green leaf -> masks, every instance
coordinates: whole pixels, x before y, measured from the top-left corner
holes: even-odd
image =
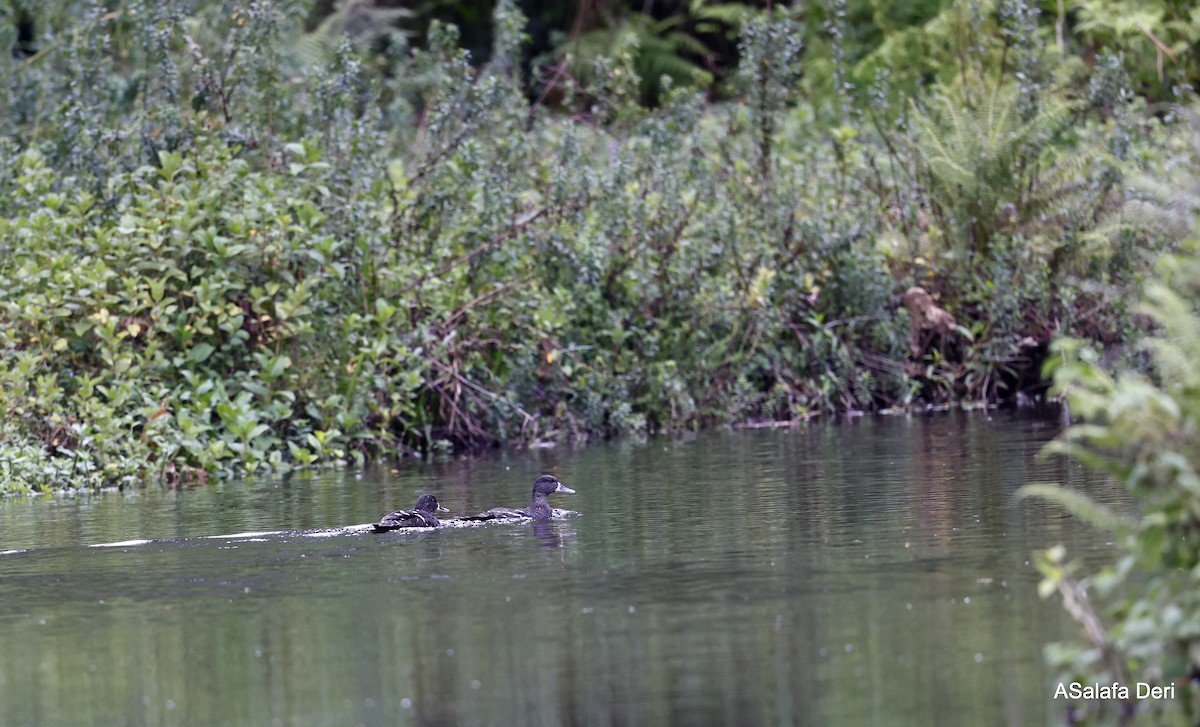
[[[1057,583],[1053,580],[1049,578],[1045,578],[1040,581],[1037,588],[1038,595],[1042,600],[1049,598],[1055,591],[1057,587]]]
[[[283,372],[291,366],[291,361],[288,356],[283,355],[277,357],[272,360],[267,370],[264,373],[266,379],[271,380],[279,377]]]
[[[201,342],[191,348],[188,354],[188,360],[193,363],[201,363],[207,360],[215,350],[214,346],[205,342]]]

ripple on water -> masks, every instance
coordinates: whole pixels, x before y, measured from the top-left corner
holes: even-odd
[[[1050,506],[1013,500],[1015,489],[1033,479],[1062,481],[1103,496],[1104,486],[1073,468],[1033,459],[1052,432],[1013,418],[948,415],[930,418],[871,418],[786,431],[716,432],[699,436],[438,462],[356,477],[332,472],[275,481],[210,483],[183,493],[146,489],[138,495],[0,506],[0,533],[12,558],[0,559],[0,643],[0,724],[162,723],[169,698],[196,723],[264,723],[281,714],[317,715],[328,724],[383,723],[406,707],[422,723],[473,723],[984,724],[1002,712],[1025,725],[1048,721],[1041,644],[1072,632],[1054,607],[1037,599],[1030,552],[1060,540],[1076,551],[1110,547]],[[456,525],[375,535],[364,521],[429,491],[457,512],[474,512],[527,495],[533,477],[552,470],[577,491],[556,521]],[[25,659],[31,653],[54,662],[56,689],[43,690]]]

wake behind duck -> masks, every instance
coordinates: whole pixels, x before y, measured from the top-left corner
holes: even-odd
[[[541,475],[534,483],[529,508],[493,508],[478,514],[438,519],[435,513],[449,512],[433,495],[425,494],[420,496],[412,510],[398,510],[387,514],[377,522],[322,529],[246,531],[227,534],[200,536],[193,538],[152,538],[132,539],[88,545],[92,548],[116,548],[137,547],[155,543],[177,542],[195,539],[204,540],[219,540],[232,543],[262,542],[280,537],[323,538],[370,532],[378,533],[398,531],[418,532],[449,527],[475,527],[487,522],[509,522],[557,520],[580,516],[579,512],[549,507],[548,495],[555,493],[575,494],[575,490],[567,487],[552,475]],[[4,554],[23,552],[7,550]]]

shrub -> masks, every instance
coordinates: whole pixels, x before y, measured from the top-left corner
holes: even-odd
[[[644,86],[634,54],[593,59],[590,83],[559,109],[526,100],[519,71],[524,22],[511,3],[499,3],[491,62],[476,69],[452,25],[430,24],[423,48],[408,48],[401,34],[336,36],[329,24],[303,35],[304,3],[62,2],[32,7],[39,46],[20,49],[10,21],[1,22],[0,100],[0,269],[6,295],[0,310],[0,410],[6,417],[0,464],[16,472],[4,487],[98,486],[155,475],[174,480],[477,446],[665,431],[725,423],[799,421],[816,413],[1011,397],[1035,368],[1054,329],[1076,324],[1115,344],[1130,327],[1121,309],[1096,308],[1097,300],[1122,297],[1138,280],[1137,245],[1154,250],[1167,235],[1124,235],[1100,263],[1098,214],[1122,194],[1123,165],[1152,169],[1162,144],[1157,127],[1133,122],[1135,102],[1119,91],[1121,62],[1103,64],[1089,105],[1078,100],[1085,73],[1038,85],[1038,104],[1021,107],[1013,69],[1035,69],[1041,46],[1002,35],[1034,16],[980,24],[978,63],[898,112],[910,121],[893,128],[885,115],[867,124],[848,68],[833,88],[804,97],[810,57],[799,37],[815,32],[781,10],[751,17],[742,36],[741,99],[715,105],[687,86],[656,85],[656,109],[638,106]],[[961,327],[952,339],[912,354],[902,291],[923,284]],[[823,28],[834,41],[847,29],[836,3]],[[1001,61],[1009,45],[1022,63]]]

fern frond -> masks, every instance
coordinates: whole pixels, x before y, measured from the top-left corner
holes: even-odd
[[[672,15],[663,19],[651,22],[639,22],[638,25],[641,26],[641,32],[662,37],[676,27],[685,23],[688,17],[682,15]],[[641,18],[645,16],[637,16]]]
[[[1080,177],[1071,177],[1070,168],[1052,171],[1040,178],[1038,160],[1072,115],[1074,103],[1047,99],[1042,110],[1027,121],[1021,119],[1018,88],[1011,86],[997,86],[970,106],[941,95],[926,110],[912,104],[916,149],[936,183],[931,190],[933,199],[960,228],[960,238],[982,251],[1000,226],[1024,225],[1030,220],[1043,220],[1039,213],[1055,199],[1060,199]],[[1005,204],[1015,205],[1017,217],[996,213]],[[1023,229],[1030,238],[1037,236],[1037,229]]]
[[[1112,532],[1118,532],[1124,529],[1128,523],[1110,509],[1081,493],[1066,489],[1058,485],[1043,483],[1037,483],[1022,486],[1015,495],[1020,499],[1035,498],[1047,501],[1066,510],[1073,516],[1101,530]]]
[[[1050,208],[1056,206],[1060,208],[1076,200],[1080,194],[1089,190],[1086,182],[1079,181],[1088,179],[1088,170],[1102,158],[1100,150],[1094,146],[1055,157],[1037,179],[1037,183],[1025,190],[1024,195],[1020,202],[1027,219],[1042,217]]]
[[[292,55],[301,65],[310,67],[322,65],[327,61],[329,52],[333,49],[328,45],[327,39],[314,33],[299,35],[292,43]]]
[[[1013,130],[1013,143],[1025,143],[1035,145],[1044,145],[1068,124],[1080,105],[1079,101],[1048,94],[1037,114],[1030,120]],[[1015,94],[1013,98],[1015,112]]]
[[[374,35],[387,29],[401,19],[412,17],[412,12],[404,8],[381,8],[365,3],[350,4],[346,14],[342,32],[347,36],[355,40]]]
[[[715,55],[714,50],[701,41],[696,37],[688,33],[672,33],[666,36],[667,42],[678,52],[682,51],[691,53],[697,56],[706,57],[711,57]]]
[[[691,81],[695,73],[701,69],[689,60],[674,53],[670,43],[664,39],[654,38],[648,40],[642,47],[637,63],[638,71],[641,76],[648,81],[656,83],[661,76],[666,75],[678,81]]]
[[[751,6],[739,3],[730,3],[718,5],[703,5],[693,8],[692,14],[699,19],[715,21],[735,28],[740,26],[756,11]]]
[[[348,0],[337,4],[333,12],[321,22],[315,30],[302,36],[296,40],[292,50],[298,60],[305,65],[319,65],[326,62],[345,37],[355,42],[368,39],[386,31],[398,32],[393,25],[399,20],[412,17],[412,11],[404,8],[377,8],[371,0]]]
[[[1194,304],[1159,282],[1146,285],[1141,311],[1155,320],[1166,334],[1147,339],[1145,345],[1153,352],[1157,371],[1165,384],[1194,389],[1200,386],[1200,370],[1194,363],[1200,359],[1200,321],[1194,313]]]
[[[998,86],[987,96],[976,113],[975,130],[979,135],[984,149],[996,158],[1000,158],[1009,149],[1014,131],[1016,115],[1016,90]]]
[[[948,118],[951,126],[951,133],[943,134],[937,123],[914,104],[913,115],[918,131],[918,142],[919,150],[936,176],[950,185],[970,186],[974,178],[973,172],[962,159],[962,150],[958,147],[961,141],[960,118],[955,107],[943,98],[943,115]]]

